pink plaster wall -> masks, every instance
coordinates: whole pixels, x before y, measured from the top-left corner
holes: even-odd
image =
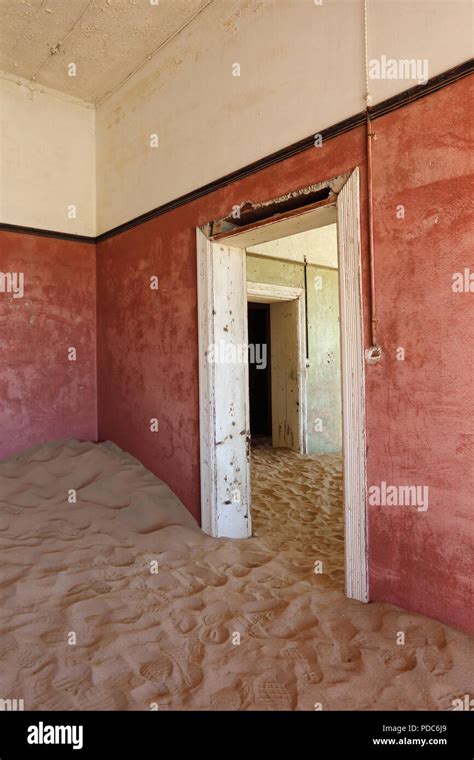
[[[472,132],[468,132],[471,79],[465,79],[375,121],[374,167],[375,229],[379,331],[385,352],[382,364],[366,367],[368,485],[384,482],[395,485],[428,485],[430,506],[425,514],[411,507],[369,507],[370,599],[388,601],[472,631],[468,600],[472,600],[473,556],[473,485],[469,454],[472,443],[472,293],[454,294],[451,288],[453,271],[462,270],[472,259],[472,237],[467,188],[472,167]],[[195,226],[225,215],[242,200],[262,201],[361,166],[362,183],[363,294],[367,343],[367,269],[364,129],[357,129],[157,218],[98,245],[99,437],[114,439],[170,485],[195,516],[199,517],[199,449]],[[160,278],[159,292],[149,291],[148,280],[154,274]],[[151,416],[159,419],[159,433],[148,430]],[[405,220],[396,219],[397,205],[405,205]],[[405,362],[396,361],[396,348],[405,348]]]
[[[369,507],[370,599],[387,600],[473,631],[474,525],[474,435],[473,374],[474,316],[472,292],[453,293],[452,275],[470,266],[474,272],[472,203],[474,187],[474,139],[471,110],[472,76],[378,120],[374,182],[378,314],[380,338],[386,353],[382,364],[367,368],[368,482],[429,486],[427,512],[397,507]],[[405,348],[405,361],[395,360],[398,347]],[[405,206],[405,219],[397,219],[397,205]]]
[[[97,439],[96,392],[96,368],[95,245],[65,241],[25,234],[0,231],[0,272],[24,272],[24,298],[13,298],[11,293],[0,293],[0,458],[7,457],[40,442],[71,437],[93,440]],[[68,361],[68,347],[76,347],[77,361]]]

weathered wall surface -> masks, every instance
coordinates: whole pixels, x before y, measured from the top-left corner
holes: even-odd
[[[379,332],[386,353],[383,363],[367,368],[368,484],[421,485],[429,487],[429,506],[426,512],[404,507],[369,507],[370,598],[388,600],[472,630],[474,551],[473,384],[474,292],[453,292],[453,275],[472,265],[472,215],[474,138],[469,110],[474,80],[472,76],[420,102],[382,118],[376,126],[378,138],[374,171],[374,204]],[[398,348],[404,348],[404,360],[398,361]]]
[[[95,110],[86,104],[45,88],[31,89],[25,80],[22,84],[0,77],[0,222],[5,223],[91,236],[96,235],[95,158]],[[76,217],[72,216],[71,205],[76,206]]]
[[[96,411],[96,294],[95,245],[71,242],[17,233],[0,232],[0,274],[24,274],[23,297],[17,297],[4,286],[4,277],[0,278],[0,458],[7,457],[40,442],[71,437],[96,441],[97,434]],[[68,360],[69,348],[76,348],[76,361]]]
[[[338,286],[338,270],[308,264],[307,271],[308,334],[309,354],[309,365],[306,372],[307,404],[307,418],[306,422],[308,449],[308,453],[312,454],[341,452],[342,438],[340,355],[340,336]],[[302,265],[286,261],[279,261],[247,253],[247,281],[304,288],[304,269]],[[274,242],[281,244],[277,248],[282,254],[285,245],[292,251],[291,236]],[[264,244],[268,247],[273,244]]]
[[[304,262],[305,258],[308,263],[326,267],[338,268],[337,225],[333,223],[322,227],[291,235],[265,243],[251,246],[246,249],[248,253],[256,253],[274,258],[281,258],[285,260]]]
[[[196,517],[200,518],[198,400],[196,261],[194,211],[184,208],[175,214],[168,214],[150,224],[145,224],[98,245],[98,384],[99,434],[102,439],[108,438],[132,453],[169,485]],[[150,279],[153,275],[159,278],[159,290],[150,289]],[[149,421],[154,418],[158,420],[158,432],[152,432]]]
[[[472,135],[455,125],[469,124],[472,78],[468,78],[376,121],[374,166],[375,230],[379,332],[385,351],[382,363],[366,367],[368,484],[429,485],[429,509],[423,513],[415,507],[370,506],[369,511],[370,599],[392,602],[471,630],[470,605],[474,564],[472,549],[472,472],[469,453],[472,445],[472,294],[452,291],[452,274],[467,267],[471,258],[472,238],[467,190],[472,172]],[[291,158],[98,245],[99,349],[99,434],[128,449],[168,483],[196,516],[199,512],[198,397],[195,227],[224,216],[244,197],[256,202],[346,172],[359,164],[362,172],[362,249],[364,276],[363,299],[367,327],[367,270],[364,129],[357,129],[303,154]],[[160,291],[149,291],[148,277],[160,275]],[[147,432],[150,417],[160,418],[159,433]],[[397,361],[397,347],[405,348],[405,361]],[[404,205],[405,218],[396,217],[399,205]]]
[[[228,0],[213,3],[98,108],[97,116],[97,162],[98,232],[103,232],[200,186],[357,113],[365,107],[365,84],[363,0],[333,0],[317,5],[311,0]],[[472,57],[472,12],[469,0],[450,2],[435,0],[369,0],[369,59],[426,59],[429,78]],[[373,105],[418,83],[418,78],[396,79],[380,78],[369,81]],[[150,147],[151,134],[158,134],[159,147]],[[233,76],[233,64],[240,64],[240,76]],[[246,200],[244,196],[236,198],[236,203]]]
[[[247,282],[259,282],[268,284],[302,288],[304,287],[304,267],[300,264],[287,261],[277,261],[270,258],[266,258],[248,253],[246,259],[247,272]]]
[[[310,366],[307,376],[307,408],[309,453],[315,454],[326,453],[339,453],[342,449],[341,367],[338,274],[336,269],[308,266],[307,280],[308,286],[308,306],[309,360]]]

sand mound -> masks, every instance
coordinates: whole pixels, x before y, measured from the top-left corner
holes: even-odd
[[[0,546],[3,552],[0,579],[0,698],[24,698],[26,709],[177,709],[246,710],[313,709],[316,702],[326,709],[451,709],[452,700],[472,690],[473,639],[434,621],[382,604],[362,605],[343,596],[343,537],[340,459],[330,456],[307,459],[292,453],[262,448],[253,453],[253,506],[256,537],[245,541],[215,540],[204,535],[176,496],[131,456],[109,443],[97,444],[68,441],[42,445],[0,464]],[[396,644],[398,631],[406,632],[406,645]],[[315,562],[322,562],[322,574],[314,574]]]

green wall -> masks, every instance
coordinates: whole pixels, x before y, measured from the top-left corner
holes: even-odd
[[[342,430],[339,311],[338,286],[338,270],[308,264],[307,269],[308,335],[309,351],[309,365],[306,378],[307,388],[307,427],[308,453],[312,454],[340,452],[342,448]],[[300,264],[247,254],[247,281],[284,285],[304,288],[304,267]]]

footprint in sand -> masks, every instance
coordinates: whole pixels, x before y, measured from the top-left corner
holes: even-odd
[[[124,549],[119,548],[115,548],[113,555],[107,560],[108,564],[114,567],[125,567],[134,564],[135,560],[135,556],[131,552]]]
[[[171,675],[173,671],[173,662],[167,656],[162,656],[154,660],[144,663],[139,670],[140,675],[148,681],[157,682],[168,679]]]
[[[380,656],[385,665],[399,672],[404,672],[415,669],[417,662],[416,656],[414,650],[407,650],[400,647],[395,651],[383,650],[380,654]]]
[[[226,603],[213,604],[212,607],[208,608],[203,616],[203,621],[206,626],[212,626],[221,625],[228,621],[232,618],[232,614]]]
[[[203,679],[202,669],[188,658],[184,650],[175,648],[143,664],[139,669],[140,675],[148,681],[153,682],[161,696],[170,693],[183,695],[200,684]]]
[[[20,649],[18,653],[18,662],[21,669],[31,669],[35,668],[37,670],[51,660],[44,654],[44,648],[39,649],[35,648],[33,649]]]
[[[85,617],[84,621],[88,628],[95,629],[103,624],[107,624],[109,621],[102,615],[96,614]]]
[[[109,619],[112,624],[117,623],[128,625],[136,623],[142,617],[143,613],[143,609],[137,608],[136,610],[128,608],[121,608],[114,610],[109,613]],[[161,606],[159,609],[161,610]]]
[[[93,686],[82,693],[80,692],[75,698],[77,701],[78,707],[82,710],[119,711],[127,710],[128,700],[126,694],[113,690],[102,687]]]
[[[361,658],[361,652],[359,648],[349,643],[336,643],[335,647],[339,661],[348,669],[355,669],[358,665]]]
[[[171,619],[174,627],[182,633],[187,634],[191,632],[198,624],[197,619],[193,615],[188,612],[181,610],[173,610],[171,614]]]
[[[52,684],[55,689],[68,693],[70,695],[76,695],[81,691],[85,691],[92,687],[92,669],[88,666],[84,664],[78,664],[78,665],[66,668],[52,680]]]
[[[203,662],[205,655],[205,645],[201,641],[197,632],[188,637],[186,644],[186,648],[187,658],[189,663],[199,665]]]
[[[300,672],[303,678],[308,684],[316,684],[321,682],[323,678],[323,673],[319,664],[316,651],[308,645],[301,644],[297,645],[292,643],[282,651],[282,657],[295,661],[295,673]]]
[[[229,638],[230,634],[228,630],[225,626],[219,625],[217,626],[207,627],[200,633],[200,637],[201,641],[205,644],[219,645],[224,643]]]
[[[227,576],[219,574],[208,568],[200,566],[197,566],[193,573],[194,577],[200,580],[207,586],[218,587],[222,586],[226,584],[228,580]]]
[[[266,681],[254,684],[254,690],[258,706],[265,710],[280,711],[295,709],[297,701],[296,694],[292,694],[283,684],[277,681],[266,680]]]
[[[414,625],[407,628],[406,633],[407,642],[413,645],[412,640],[418,640],[420,646],[424,646],[426,644],[442,649],[447,646],[447,641],[445,632],[442,626],[434,621],[426,620],[423,625]]]
[[[448,672],[452,669],[453,664],[451,655],[447,650],[441,651],[437,646],[428,646],[423,653],[423,664],[427,670],[437,676],[442,675]]]
[[[219,711],[237,711],[242,707],[243,697],[242,691],[239,687],[232,688],[228,687],[220,690],[210,697],[210,702],[212,710]]]
[[[55,630],[47,631],[41,634],[40,637],[41,641],[47,644],[66,643],[68,638],[69,630],[63,629],[57,629]]]
[[[232,568],[231,572],[232,576],[236,577],[237,578],[242,578],[246,576],[251,572],[251,568],[247,568],[241,565],[234,565]]]

